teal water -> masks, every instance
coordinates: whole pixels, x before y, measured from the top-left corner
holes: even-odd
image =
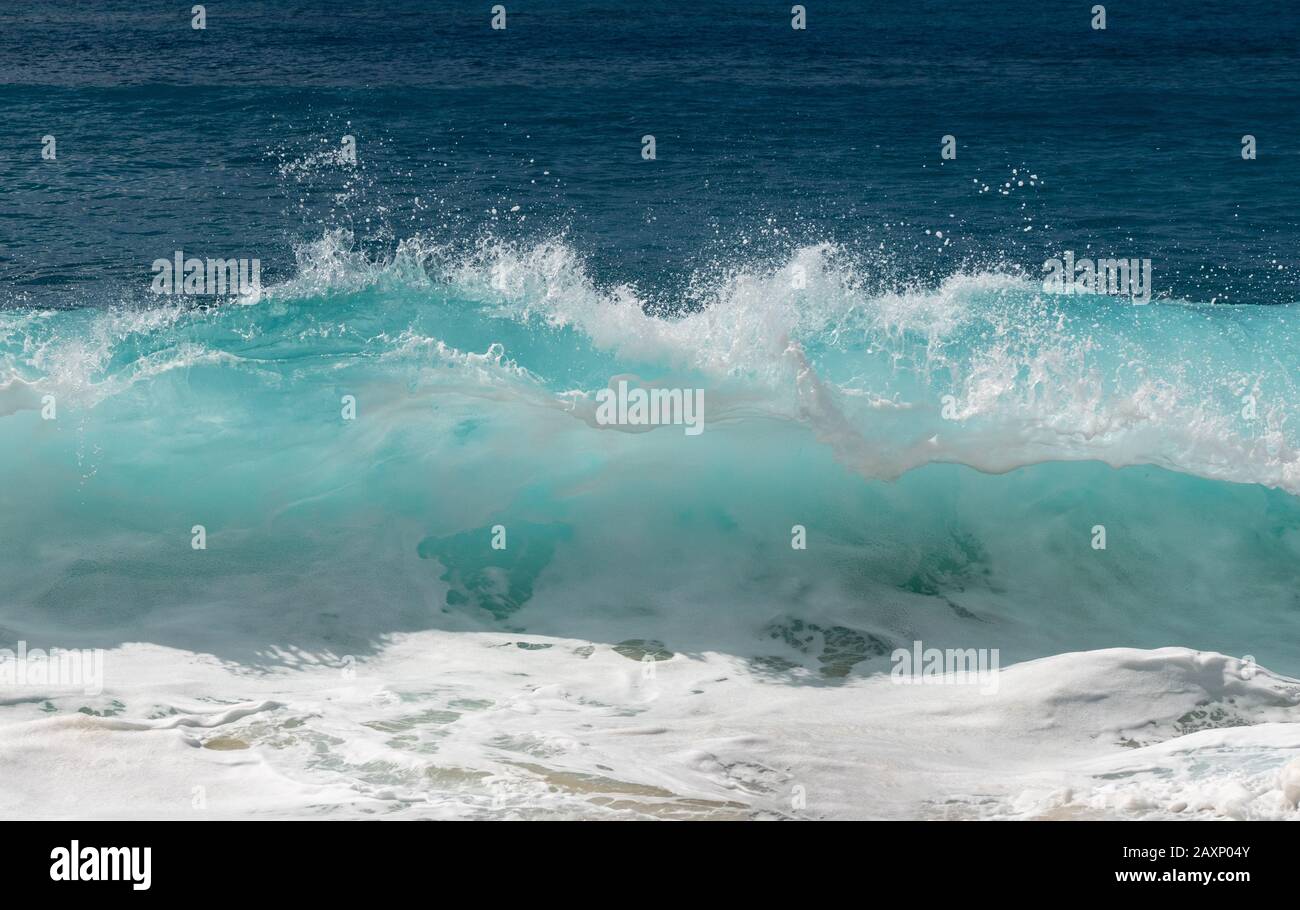
[[[427,628],[520,630],[594,640],[661,639],[678,651],[737,650],[800,622],[849,630],[858,660],[878,659],[880,645],[916,640],[1002,649],[1003,663],[1070,650],[1180,645],[1254,657],[1279,672],[1298,672],[1300,477],[1295,358],[1300,332],[1295,309],[1162,301],[1138,307],[1116,298],[1048,295],[1024,277],[980,272],[893,294],[872,290],[867,267],[828,248],[804,248],[783,264],[698,285],[691,315],[649,316],[631,288],[600,289],[567,245],[486,246],[470,257],[410,241],[396,258],[369,261],[331,234],[300,251],[299,274],[248,303],[0,312],[0,469],[1,636],[89,648],[142,639],[255,663],[274,647],[364,654],[390,633]],[[615,379],[704,391],[704,433],[599,424],[594,394]],[[791,548],[793,526],[806,528],[807,550]],[[488,545],[496,525],[505,528],[505,550]],[[206,531],[206,550],[192,548],[196,524]]]

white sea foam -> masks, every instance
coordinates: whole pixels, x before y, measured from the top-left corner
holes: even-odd
[[[680,654],[646,664],[601,644],[531,635],[427,633],[398,637],[374,656],[339,667],[339,656],[298,654],[296,666],[254,676],[199,656],[145,645],[126,646],[107,655],[119,679],[130,679],[95,701],[63,696],[46,704],[13,705],[0,713],[0,804],[3,816],[221,817],[245,814],[280,817],[596,817],[1297,818],[1295,769],[1300,741],[1300,683],[1260,670],[1244,679],[1238,659],[1183,649],[1085,651],[1004,667],[995,692],[973,687],[897,687],[883,673],[835,687],[780,685],[722,653]],[[80,706],[114,716],[76,713]]]

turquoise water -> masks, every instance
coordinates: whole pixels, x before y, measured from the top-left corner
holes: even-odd
[[[369,261],[334,234],[302,249],[299,276],[266,289],[254,303],[0,312],[0,437],[3,634],[88,648],[142,639],[257,663],[273,645],[361,655],[390,633],[428,628],[517,630],[602,641],[655,637],[684,652],[752,648],[796,621],[849,630],[858,660],[880,659],[880,647],[913,640],[1002,649],[1003,663],[1070,650],[1175,644],[1254,657],[1277,671],[1296,673],[1300,490],[1295,359],[1300,329],[1293,307],[1236,307],[1167,301],[1139,307],[1112,297],[1048,295],[1026,278],[981,272],[889,295],[869,290],[857,264],[828,248],[803,248],[786,264],[699,287],[691,315],[647,316],[632,289],[600,290],[565,245],[487,246],[471,257],[412,242],[390,260]],[[600,425],[594,395],[615,378],[704,391],[704,433]],[[793,526],[805,526],[808,549],[791,548]],[[504,551],[488,546],[496,525],[508,535]],[[193,549],[195,525],[204,526],[206,549]]]

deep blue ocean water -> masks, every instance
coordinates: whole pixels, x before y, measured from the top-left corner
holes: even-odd
[[[961,268],[997,264],[1038,272],[1043,260],[1072,248],[1153,259],[1157,295],[1273,304],[1297,299],[1297,213],[1300,209],[1300,11],[1294,4],[1125,2],[1108,5],[1107,30],[1092,30],[1090,5],[1071,2],[813,2],[805,31],[792,30],[789,2],[658,3],[520,0],[507,4],[507,29],[490,29],[491,4],[429,0],[212,3],[205,31],[190,28],[190,4],[136,0],[77,3],[6,0],[0,8],[0,305],[111,303],[148,282],[150,262],[180,247],[199,255],[258,256],[271,281],[295,273],[294,245],[345,226],[360,247],[378,253],[419,232],[452,243],[479,237],[567,238],[600,283],[633,282],[648,298],[673,308],[694,275],[784,256],[800,244],[829,241],[875,253],[873,275],[937,281]],[[358,137],[359,164],[283,175],[278,167],[347,135]],[[41,160],[41,136],[57,137],[58,161]],[[958,158],[940,161],[940,137],[956,136]],[[1240,158],[1243,134],[1257,136],[1258,159]],[[643,134],[656,136],[657,161],[639,157]]]

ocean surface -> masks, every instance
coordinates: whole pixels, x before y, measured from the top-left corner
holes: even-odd
[[[806,30],[791,29],[791,3],[505,2],[507,28],[493,30],[491,4],[429,2],[210,3],[199,30],[187,4],[0,2],[0,648],[102,649],[102,687],[0,675],[0,816],[527,818],[1297,818],[1300,770],[1300,6],[1110,3],[1106,30],[1092,29],[1088,3],[809,2]],[[702,390],[704,431],[603,423],[598,396],[621,380],[647,388]],[[1044,288],[1044,263],[1065,254],[1151,260],[1151,300]],[[157,295],[153,262],[188,257],[259,260],[261,286],[246,296]],[[917,644],[998,654],[993,684],[894,685],[892,653]]]

